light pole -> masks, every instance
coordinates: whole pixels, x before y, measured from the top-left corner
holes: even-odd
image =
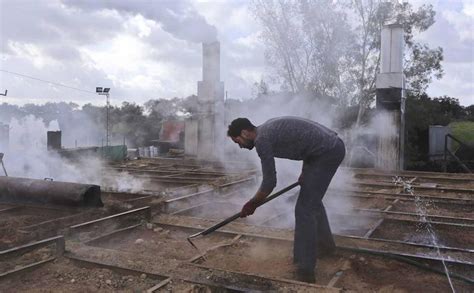
[[[109,96],[110,88],[108,88],[96,87],[96,93],[100,95],[105,95],[106,97],[106,147],[108,147],[110,143],[109,136],[109,104],[110,106]]]

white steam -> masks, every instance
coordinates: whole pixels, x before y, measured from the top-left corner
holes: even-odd
[[[108,170],[104,173],[104,164],[99,158],[88,156],[81,157],[72,161],[62,157],[56,152],[47,150],[47,131],[55,131],[60,130],[58,123],[55,120],[46,125],[43,120],[30,115],[20,120],[14,118],[9,122],[10,126],[10,140],[7,148],[0,151],[5,154],[3,160],[9,176],[38,179],[51,178],[56,181],[73,182],[87,184],[93,184],[102,185],[107,181],[106,189],[111,189],[119,191],[131,191],[135,192],[143,190],[143,181],[124,173],[118,173]],[[104,180],[104,175],[107,175],[107,180]]]
[[[198,13],[191,2],[182,0],[178,1],[156,1],[160,3],[154,3],[153,1],[139,0],[90,1],[70,0],[62,0],[65,4],[88,11],[113,10],[119,13],[129,15],[141,15],[145,18],[154,21],[159,24],[162,29],[180,39],[187,41],[199,43],[202,42],[211,42],[217,40],[217,29],[208,23],[204,17]]]
[[[380,111],[374,116],[367,125],[355,126],[346,132],[346,146],[348,146],[347,160],[348,164],[352,166],[369,167],[374,168],[377,164],[377,160],[381,166],[385,165],[390,166],[397,161],[397,149],[393,146],[397,145],[398,130],[397,127],[397,119],[400,119],[397,111],[388,112]],[[391,169],[387,167],[386,169]]]

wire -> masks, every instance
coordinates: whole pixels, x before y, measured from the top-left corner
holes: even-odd
[[[24,77],[35,80],[51,84],[67,88],[83,92],[94,94],[96,94],[95,92],[81,89],[66,85],[59,83],[46,80],[45,80],[31,76],[26,75],[10,71],[2,69],[0,69],[0,71],[7,73]]]

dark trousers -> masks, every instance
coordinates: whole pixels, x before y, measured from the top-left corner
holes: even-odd
[[[323,206],[322,200],[329,185],[337,169],[344,158],[345,154],[345,146],[341,139],[338,139],[333,149],[320,156],[306,160],[303,164],[303,180],[295,209],[294,259],[294,261],[298,268],[308,270],[314,270],[318,253],[322,253],[326,250],[330,250],[335,248],[335,243],[330,228],[324,205]]]

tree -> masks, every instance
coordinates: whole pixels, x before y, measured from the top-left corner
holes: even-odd
[[[12,118],[18,118],[23,116],[22,112],[19,106],[15,105],[11,105],[5,102],[0,105],[0,122],[7,124],[11,121]]]
[[[470,121],[474,121],[474,104],[472,105],[471,105],[465,108],[466,118],[466,119]]]
[[[134,147],[142,145],[149,139],[149,133],[152,129],[149,130],[144,127],[147,118],[143,113],[144,111],[142,107],[133,103],[123,102],[120,107],[113,107],[110,114],[112,128],[110,129],[113,136],[119,139],[126,138],[127,142],[127,145]]]
[[[257,97],[268,95],[270,92],[269,88],[266,82],[262,79],[261,78],[260,82],[255,82],[253,85],[252,92],[252,96],[255,98],[259,98]]]
[[[467,114],[469,107],[465,108],[460,105],[458,99],[446,96],[435,98],[430,98],[426,93],[418,95],[411,93],[407,94],[405,120],[406,124],[405,151],[408,168],[414,168],[415,162],[424,162],[428,161],[429,138],[429,125],[439,125],[446,126],[455,121],[462,121],[468,118]]]
[[[198,97],[195,95],[191,95],[185,98],[180,101],[180,105],[182,108],[184,112],[184,114],[187,114],[192,115],[198,113]]]
[[[371,104],[375,97],[375,80],[380,64],[380,38],[383,24],[398,23],[403,26],[405,33],[405,72],[408,89],[416,94],[422,93],[434,77],[439,79],[443,73],[441,65],[443,53],[441,48],[432,49],[427,45],[415,41],[414,34],[428,29],[434,22],[435,13],[431,5],[423,5],[415,11],[408,2],[372,0],[335,1],[323,0],[299,0],[295,1],[283,0],[274,1],[257,0],[253,1],[253,12],[263,26],[262,38],[266,46],[266,56],[280,80],[283,88],[295,92],[312,91],[317,97],[328,96],[334,98],[342,105],[349,103],[359,105],[357,124],[360,124],[364,112]]]
[[[153,117],[160,121],[164,119],[173,119],[177,117],[178,112],[185,110],[181,106],[181,99],[176,98],[170,99],[165,99],[151,100],[147,101],[144,105],[146,112],[151,117]]]
[[[446,96],[435,98],[434,97],[433,101],[438,104],[439,114],[437,114],[443,117],[447,117],[450,121],[455,120],[464,119],[466,115],[465,109],[459,104],[459,100],[455,98],[449,97],[445,95]]]
[[[342,55],[345,49],[340,45],[344,42],[348,42],[347,34],[348,28],[343,21],[339,23],[339,19],[344,19],[343,13],[333,9],[329,0],[313,1],[290,1],[286,0],[276,1],[256,0],[254,4],[253,11],[261,23],[263,28],[262,36],[267,48],[265,56],[274,69],[277,77],[281,84],[282,90],[297,93],[310,91],[319,95],[338,96],[341,89],[339,79],[341,72],[337,64],[344,61]]]

